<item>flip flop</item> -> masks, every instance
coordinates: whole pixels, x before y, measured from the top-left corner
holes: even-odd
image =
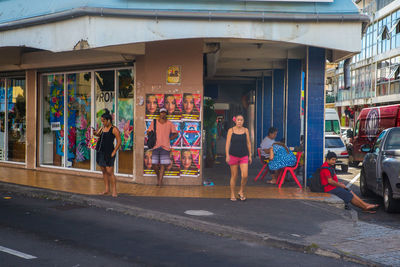
[[[369,209],[367,210],[362,210],[363,213],[367,213],[374,214],[378,211]]]
[[[238,200],[235,198],[230,198],[230,201],[235,202]]]
[[[238,193],[239,199],[241,201],[246,201],[247,198],[242,195]]]

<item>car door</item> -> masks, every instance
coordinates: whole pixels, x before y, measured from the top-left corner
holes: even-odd
[[[387,130],[386,130],[381,133],[377,139],[374,144],[371,152],[369,155],[368,159],[367,178],[366,176],[368,186],[374,191],[377,192],[378,186],[377,188],[377,183],[378,175],[379,177],[377,170],[378,164],[378,158],[379,154],[380,154],[382,141],[384,137]]]

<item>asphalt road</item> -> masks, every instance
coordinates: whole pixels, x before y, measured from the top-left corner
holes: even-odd
[[[360,193],[359,184],[359,178],[355,180],[351,188],[352,190],[365,201],[369,203],[375,203],[380,205],[380,207],[375,215],[373,216],[363,213],[359,209],[355,209],[358,213],[359,220],[361,220],[397,229],[400,229],[400,213],[393,213],[395,214],[386,213],[383,208],[383,198],[376,196],[366,197],[362,197]],[[343,173],[343,172],[337,169],[337,174],[339,179],[346,184],[350,182],[360,173],[361,167],[354,168],[350,167],[347,173]]]
[[[33,199],[4,193],[0,193],[0,260],[1,266],[323,266],[358,266],[347,262],[294,251],[290,251],[269,247],[259,244],[239,241],[228,238],[219,237],[154,221],[121,214],[107,210],[85,206],[73,205],[59,201],[53,201],[41,199]],[[23,258],[28,256],[35,257],[30,259]]]

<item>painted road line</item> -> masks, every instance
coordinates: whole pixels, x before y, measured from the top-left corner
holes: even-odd
[[[360,175],[360,173],[359,173],[345,186],[348,188],[349,188],[359,179]]]
[[[0,247],[0,251],[16,256],[27,259],[33,259],[37,258],[37,257],[21,252],[11,249],[1,246]]]

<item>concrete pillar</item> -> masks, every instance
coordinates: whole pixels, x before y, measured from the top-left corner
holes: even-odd
[[[310,177],[315,170],[323,164],[324,139],[324,87],[325,65],[325,49],[313,47],[309,47],[307,53],[306,76],[306,89],[305,93],[306,103],[306,140],[305,138],[306,146],[306,177]]]
[[[300,107],[301,109],[301,85],[302,81],[301,77],[302,73],[302,64],[301,60],[293,59],[289,59],[287,63],[288,69],[287,79],[288,79],[287,103],[286,122],[286,128],[287,146],[292,147],[298,146],[300,144],[301,126]]]
[[[278,134],[275,140],[280,141],[284,136],[285,106],[285,70],[279,70],[273,70],[273,93],[272,97],[273,101],[273,110],[272,125],[278,129]]]
[[[37,134],[38,132],[38,117],[37,100],[38,96],[37,83],[37,72],[34,70],[27,70],[26,73],[26,121],[26,168],[31,169],[35,169],[37,165],[37,157],[38,153],[37,149],[39,143]]]

